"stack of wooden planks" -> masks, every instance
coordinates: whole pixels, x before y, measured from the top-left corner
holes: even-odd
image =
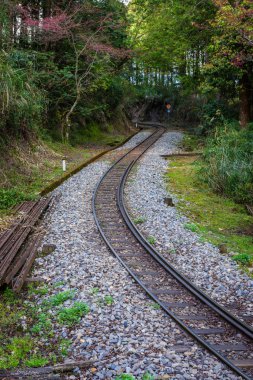
[[[13,290],[17,292],[20,291],[36,257],[37,250],[39,246],[42,237],[42,233],[38,227],[38,223],[39,219],[48,207],[52,199],[53,198],[48,197],[44,198],[41,198],[37,201],[28,201],[21,204],[16,210],[21,217],[7,230],[0,235],[0,286],[5,284],[12,285]]]

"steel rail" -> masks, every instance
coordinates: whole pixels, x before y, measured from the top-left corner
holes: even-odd
[[[128,228],[142,246],[155,260],[159,264],[174,278],[190,292],[209,307],[213,311],[242,333],[252,340],[253,338],[253,329],[241,321],[209,297],[200,289],[192,283],[182,274],[166,261],[146,240],[134,225],[126,209],[124,198],[124,188],[128,177],[132,168],[141,157],[152,145],[149,145],[134,159],[130,162],[121,178],[117,192],[116,199],[119,210]],[[96,195],[100,186],[110,171],[116,167],[119,162],[135,149],[140,146],[155,135],[156,131],[152,135],[125,154],[111,166],[109,170],[103,175],[96,187],[93,195],[92,206],[95,222],[102,237],[112,252],[135,280],[155,302],[159,304],[164,311],[185,331],[201,344],[205,348],[236,373],[246,380],[253,380],[239,368],[235,366],[232,362],[223,355],[210,344],[202,338],[189,327],[179,318],[151,291],[148,288],[138,277],[117,253],[104,233],[97,216],[96,209]]]

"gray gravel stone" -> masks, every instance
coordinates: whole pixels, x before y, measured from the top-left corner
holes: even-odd
[[[202,242],[197,234],[185,228],[185,224],[191,222],[174,207],[168,207],[164,202],[164,198],[171,197],[176,204],[178,198],[166,190],[164,175],[168,169],[168,162],[160,156],[178,151],[177,145],[182,139],[182,132],[167,132],[143,157],[127,185],[126,191],[128,206],[134,217],[144,217],[145,222],[137,226],[145,236],[154,236],[156,240],[155,248],[179,270],[185,274],[188,278],[205,291],[214,299],[226,306],[235,302],[243,305],[243,311],[247,314],[253,313],[253,295],[252,280],[245,274],[241,272],[238,266],[230,257],[220,254],[219,249],[211,244]]]
[[[43,298],[49,297],[63,290],[76,289],[75,299],[88,303],[91,310],[80,322],[72,327],[53,325],[55,337],[67,337],[73,342],[70,351],[70,359],[78,359],[95,360],[93,370],[81,370],[80,379],[113,379],[116,374],[126,371],[135,375],[139,380],[147,370],[159,376],[167,376],[171,379],[180,377],[184,379],[191,374],[191,368],[195,369],[194,379],[216,379],[215,366],[220,365],[219,361],[200,347],[177,326],[161,309],[151,310],[149,297],[137,286],[124,268],[113,256],[106,247],[97,230],[92,213],[91,201],[93,192],[98,181],[109,166],[110,154],[103,159],[90,165],[62,184],[55,192],[63,194],[45,222],[47,233],[42,244],[56,244],[56,249],[50,255],[37,259],[33,275],[43,277],[48,284],[61,280],[65,283],[58,288],[55,286],[49,287],[50,293]],[[150,217],[154,217],[154,222],[163,224],[163,213],[156,213],[157,205],[162,202],[165,191],[160,179],[161,190],[155,189],[150,199],[149,188],[154,188],[161,173],[157,160],[158,154],[165,150],[165,142],[168,150],[172,149],[181,138],[180,134],[174,134],[172,139],[162,140],[163,151],[158,144],[149,156],[149,166],[146,160],[145,172],[150,184],[144,189],[137,184],[138,191],[142,191],[144,201],[143,210],[148,210],[147,215],[150,224]],[[186,353],[168,354],[168,350],[179,342],[189,345],[189,349]],[[127,143],[129,149],[149,133],[143,132]],[[223,380],[231,380],[233,375],[225,366],[221,366]],[[183,242],[185,238],[185,231],[180,226],[174,232]],[[106,295],[112,295],[114,302],[110,307],[103,302]],[[159,176],[154,173],[154,163]],[[164,241],[175,244],[169,238]],[[40,303],[42,296],[37,296]],[[165,162],[161,162],[165,170]]]

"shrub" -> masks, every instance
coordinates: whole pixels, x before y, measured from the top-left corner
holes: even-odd
[[[1,188],[0,191],[0,210],[2,210],[13,207],[14,206],[19,203],[23,202],[23,201],[31,199],[32,198],[19,191],[15,189],[5,189]]]
[[[45,99],[43,91],[39,90],[34,81],[31,67],[26,69],[13,67],[11,63],[11,58],[5,53],[0,53],[0,113],[5,116],[1,118],[0,125],[0,129],[6,129],[13,134],[20,133],[25,133],[31,130],[37,129],[40,124],[41,124],[42,114],[45,108]]]
[[[216,192],[232,198],[239,203],[253,203],[253,129],[251,124],[246,130],[238,130],[230,124],[226,123],[224,128],[216,130],[214,137],[209,138],[204,154],[204,164],[200,173],[203,179],[207,181],[208,185]]]
[[[250,255],[246,253],[241,253],[243,254],[240,254],[233,256],[233,260],[240,264],[245,266],[251,264],[253,260],[253,257]]]

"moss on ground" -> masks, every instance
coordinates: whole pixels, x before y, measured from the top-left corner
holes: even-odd
[[[235,260],[246,268],[251,268],[253,257],[253,218],[247,214],[244,206],[237,204],[231,200],[215,194],[203,183],[199,177],[200,160],[196,157],[177,157],[170,163],[167,176],[169,191],[177,195],[179,202],[177,206],[191,221],[184,226],[192,231],[199,233],[202,240],[206,240],[216,245],[225,244],[230,252],[235,252]]]
[[[0,293],[0,339],[1,343],[0,352],[0,369],[9,369],[19,367],[38,367],[59,362],[66,356],[71,345],[71,341],[62,338],[56,335],[54,329],[55,327],[59,328],[63,322],[67,326],[77,324],[85,314],[89,312],[89,306],[82,302],[76,303],[70,308],[64,308],[64,302],[73,298],[74,291],[70,290],[69,291],[61,292],[54,296],[49,296],[52,289],[47,286],[34,287],[32,284],[28,289],[17,296],[9,288]],[[36,295],[41,297],[41,302],[39,307],[35,297]],[[69,317],[59,321],[61,315]]]

